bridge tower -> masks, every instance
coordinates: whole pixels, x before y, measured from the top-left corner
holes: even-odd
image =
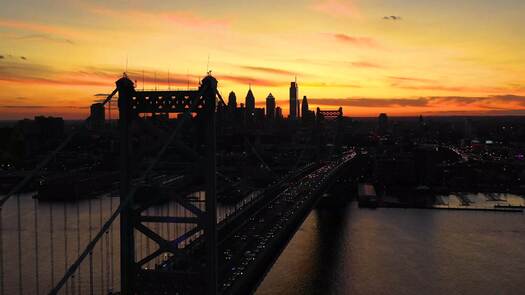
[[[121,207],[121,238],[121,294],[128,295],[143,293],[140,289],[147,288],[148,295],[176,291],[170,286],[162,286],[167,282],[173,285],[181,282],[206,279],[205,283],[199,286],[198,293],[217,294],[217,273],[216,150],[216,124],[215,112],[218,93],[216,79],[209,75],[202,80],[198,90],[171,91],[136,91],[133,82],[125,76],[116,82],[119,95],[119,114],[121,173],[120,189]],[[204,209],[197,207],[172,187],[167,189],[160,185],[148,190],[152,185],[148,174],[154,165],[159,162],[161,156],[174,141],[196,162],[195,166],[200,168],[195,175],[184,175],[181,179],[193,182],[197,179],[205,192]],[[168,117],[170,113],[179,114],[176,126],[165,139],[165,143],[141,179],[131,181],[134,168],[132,156],[132,126],[141,120],[140,115],[164,115]],[[174,258],[183,255],[181,244],[201,233],[204,237],[206,253],[205,259],[188,262],[193,267],[187,267],[188,271],[174,271],[167,266],[162,272],[157,269],[147,269],[142,266],[155,259],[160,259],[168,253]],[[198,151],[193,150],[178,139],[185,126],[196,121],[206,134],[198,145]],[[150,215],[149,209],[163,199],[175,202],[192,214],[182,216],[176,212],[168,216],[159,214]],[[159,247],[138,260],[135,252],[137,232],[149,239]],[[147,225],[153,224],[182,226],[190,229],[173,238],[167,238]],[[139,191],[147,191],[147,200],[136,200]]]

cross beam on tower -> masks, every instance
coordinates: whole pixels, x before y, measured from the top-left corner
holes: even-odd
[[[179,254],[179,245],[200,231],[204,233],[206,248],[205,266],[196,273],[206,278],[205,289],[205,294],[217,294],[217,260],[216,195],[216,155],[215,112],[217,96],[222,100],[217,90],[217,80],[208,74],[202,81],[198,90],[175,91],[136,91],[133,82],[125,76],[116,82],[119,95],[119,121],[121,137],[121,186],[120,191],[122,208],[121,215],[121,288],[122,294],[136,294],[141,280],[148,276],[142,266],[146,263],[166,253],[170,253],[175,256]],[[138,205],[134,198],[137,188],[132,186],[130,179],[131,169],[131,126],[134,120],[140,120],[140,114],[168,114],[177,113],[182,114],[175,129],[168,138],[160,153],[166,150],[169,145],[175,142],[178,131],[184,128],[184,123],[197,118],[205,130],[205,138],[202,143],[204,149],[200,152],[194,151],[191,155],[198,155],[197,166],[205,163],[201,170],[201,175],[205,183],[205,210],[200,209],[186,200],[184,195],[178,195],[173,186],[159,190],[158,196],[151,196],[156,199],[167,198],[174,201],[191,213],[191,216],[168,216],[148,215],[147,209],[155,204],[154,199],[147,205]],[[188,226],[192,229],[172,239],[167,239],[144,223],[167,224],[180,224]],[[136,229],[159,247],[151,253],[147,253],[143,259],[136,261],[135,244],[135,234]]]

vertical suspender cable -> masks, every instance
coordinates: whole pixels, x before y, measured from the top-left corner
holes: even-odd
[[[80,245],[81,241],[80,234],[80,203],[77,197],[76,200],[76,213],[77,217],[76,221],[77,225],[77,258],[80,254]],[[77,277],[78,275],[77,279],[78,287],[77,285],[78,291],[78,295],[81,295],[81,274],[80,267],[77,272],[78,272]]]
[[[110,283],[110,294],[114,293],[113,292],[114,282],[114,250],[113,237],[114,233],[113,228],[113,224],[111,224],[110,229],[110,241],[111,249],[110,253],[111,261]],[[111,194],[110,199],[110,216],[113,212],[113,197]]]
[[[92,249],[89,253],[89,289],[90,293],[88,294],[92,295],[94,294],[93,281],[93,251]],[[93,240],[92,239],[92,203],[90,198],[89,200],[88,206],[89,224],[89,241]]]
[[[64,272],[66,272],[68,268],[68,244],[67,225],[67,205],[65,201],[63,204],[64,229]],[[66,281],[65,289],[66,295],[69,294],[69,285]]]
[[[54,248],[53,229],[53,204],[51,203],[49,204],[50,212],[50,232],[49,230],[50,238],[50,258],[51,278],[51,286],[53,286],[55,284],[54,279]]]
[[[2,224],[3,216],[3,212],[2,207],[4,207],[0,205],[0,295],[4,295],[4,262],[3,243],[3,222]]]
[[[109,245],[110,240],[109,239],[110,229],[107,229],[105,233],[106,251],[106,261],[105,265],[106,271],[106,282],[107,286],[105,289],[107,294],[108,292],[109,294],[110,287],[111,289],[110,282],[110,275],[111,271],[110,264],[110,243]],[[110,214],[112,213],[110,210]]]
[[[35,291],[36,289],[35,295],[39,295],[39,250],[38,229],[38,201],[35,197],[34,202],[34,226],[35,238],[34,236],[35,242]]]
[[[101,293],[99,294],[104,294],[105,285],[104,278],[104,244],[102,240],[100,243],[100,252],[101,250],[100,257],[100,281],[101,279],[100,289]],[[103,205],[102,196],[100,196],[99,199],[99,228],[101,231],[103,224]]]
[[[18,248],[18,284],[19,294],[23,294],[22,279],[22,258],[21,260],[22,252],[22,247],[21,242],[22,244],[21,233],[22,229],[21,228],[21,217],[20,200],[20,196],[21,195],[17,194],[17,226]]]

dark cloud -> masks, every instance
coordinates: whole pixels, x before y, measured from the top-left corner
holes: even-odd
[[[428,105],[428,99],[424,98],[413,99],[393,98],[394,99],[386,98],[321,98],[312,98],[308,100],[311,104],[333,106],[341,106],[364,107],[405,107],[409,106],[416,107],[423,107]]]
[[[84,109],[89,108],[85,106],[81,106],[65,105],[66,106],[58,105],[11,105],[0,105],[0,108],[9,109]]]
[[[395,82],[407,82],[405,81],[412,82],[419,82],[423,83],[436,82],[435,80],[420,78],[413,77],[395,76],[389,76],[387,78]]]
[[[240,68],[249,70],[254,71],[266,73],[275,74],[292,76],[296,74],[296,72],[289,71],[287,70],[272,68],[268,67],[250,66],[240,66]]]
[[[443,116],[447,115],[452,116],[509,116],[525,116],[525,110],[507,109],[500,109],[496,110],[472,111],[425,111],[421,113],[424,115],[430,115]]]
[[[299,83],[299,86],[302,87],[325,87],[344,88],[361,88],[361,86],[357,84],[345,83],[336,83],[318,82],[302,82],[304,83]]]
[[[514,87],[515,88],[493,87],[481,86],[476,87],[468,86],[446,85],[441,84],[438,80],[427,79],[423,78],[412,77],[394,76],[390,76],[386,78],[391,82],[390,86],[394,88],[413,90],[437,91],[450,92],[467,92],[488,93],[517,92],[521,89]]]
[[[308,102],[318,105],[337,106],[378,108],[383,107],[420,107],[443,106],[451,105],[458,107],[475,107],[496,111],[505,111],[509,108],[505,105],[510,103],[519,107],[525,107],[525,96],[509,95],[492,95],[494,96],[472,97],[453,96],[437,97],[421,97],[416,99],[404,98],[310,98]]]
[[[402,17],[400,16],[396,16],[393,15],[389,16],[384,16],[383,19],[385,20],[389,20],[398,21],[402,20]]]
[[[217,75],[217,77],[216,77],[219,81],[223,80],[247,85],[264,86],[274,87],[279,86],[283,86],[287,85],[287,83],[282,81],[276,81],[272,80],[255,78],[251,77],[244,76],[230,75]]]
[[[14,56],[10,54],[6,54],[8,55],[0,55],[0,59],[11,60],[9,59],[14,59],[27,60],[27,57],[23,56]]]
[[[51,106],[35,105],[0,105],[0,108],[15,109],[38,109],[51,108]]]
[[[73,45],[76,43],[70,39],[59,37],[54,36],[49,34],[32,34],[30,35],[25,35],[17,37],[16,39],[23,40],[44,40],[59,43],[64,43],[68,44]]]

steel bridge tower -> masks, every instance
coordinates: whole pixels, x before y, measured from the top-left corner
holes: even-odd
[[[199,270],[196,275],[200,281],[207,280],[201,286],[203,292],[211,295],[217,293],[217,272],[218,268],[217,251],[216,151],[216,123],[215,113],[217,96],[222,100],[217,90],[217,80],[209,74],[202,80],[198,90],[174,91],[136,91],[133,82],[125,76],[117,81],[119,115],[121,171],[120,193],[121,203],[121,292],[125,295],[137,294],[139,286],[155,275],[149,275],[141,266],[167,253],[177,257],[181,251],[179,245],[199,232],[203,233],[206,252],[204,266],[202,261],[195,262]],[[186,122],[198,120],[206,133],[199,152],[193,152],[197,157],[195,166],[200,167],[199,177],[204,179],[205,203],[205,210],[202,210],[186,200],[185,196],[179,195],[174,191],[169,192],[170,198],[190,212],[193,216],[162,216],[148,215],[146,210],[155,204],[154,200],[144,203],[137,202],[135,196],[140,187],[132,180],[131,135],[133,122],[140,119],[139,115],[149,115],[162,114],[166,116],[173,113],[179,114],[176,127],[166,140],[167,142],[159,153],[165,151],[170,143],[177,141],[177,133],[183,129]],[[144,223],[190,225],[192,229],[171,240],[163,237]],[[138,231],[157,245],[159,248],[137,262],[135,250],[135,235]],[[147,182],[147,174],[151,171],[146,171],[143,181]],[[152,161],[159,162],[159,156]],[[192,150],[186,146],[186,150]]]

